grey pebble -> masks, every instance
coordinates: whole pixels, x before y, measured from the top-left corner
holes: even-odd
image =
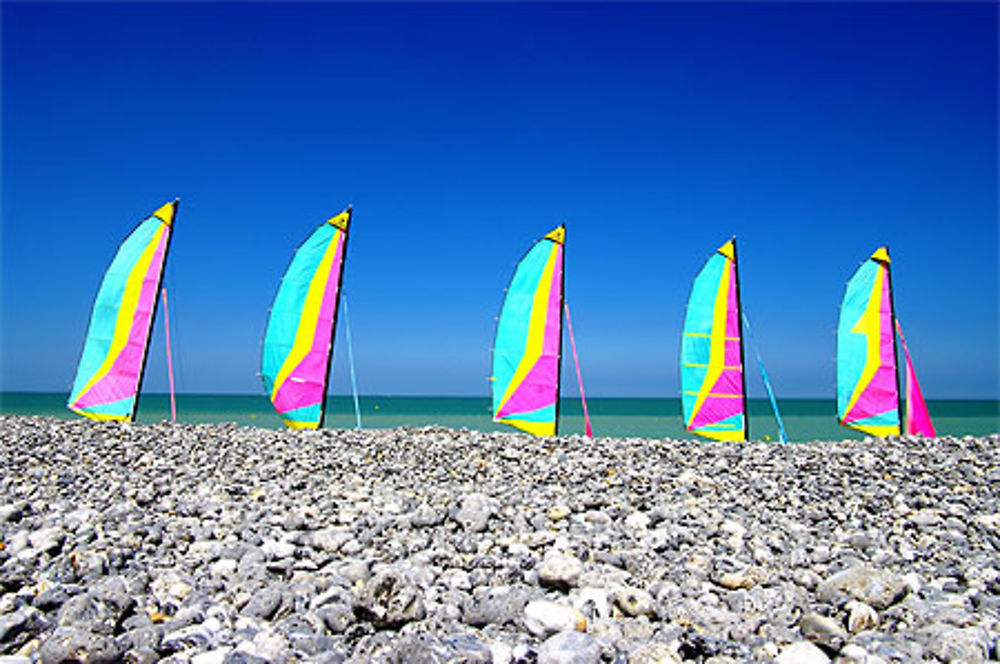
[[[366,583],[355,604],[355,611],[362,619],[367,620],[379,628],[394,628],[413,621],[422,619],[426,612],[421,590],[414,584],[408,580],[397,569],[387,569],[375,575]]]
[[[602,651],[600,643],[591,635],[576,631],[565,631],[554,635],[545,640],[539,647],[537,660],[538,664],[597,664],[601,661]]]

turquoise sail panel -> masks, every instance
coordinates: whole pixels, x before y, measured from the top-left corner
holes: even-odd
[[[871,261],[865,261],[848,282],[841,305],[837,339],[837,393],[838,413],[841,419],[846,412],[848,403],[860,379],[866,363],[867,351],[867,341],[865,336],[851,333],[851,330],[867,309],[872,289],[878,270],[878,265]]]
[[[682,412],[686,423],[693,412],[699,389],[707,377],[710,352],[713,321],[714,304],[722,271],[726,266],[726,261],[723,256],[716,254],[709,259],[694,280],[689,298],[682,334],[681,359]]]

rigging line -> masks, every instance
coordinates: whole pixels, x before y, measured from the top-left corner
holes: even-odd
[[[787,443],[788,439],[773,391],[764,366],[748,317],[744,308],[742,314],[743,322],[749,334],[751,344],[753,348],[767,393],[773,409],[778,426],[781,443]]]
[[[361,429],[362,427],[358,392],[357,388],[352,343],[349,320],[348,305],[346,291],[342,290],[341,294],[347,343],[349,366],[356,419],[356,428]]]
[[[164,314],[164,327],[166,343],[166,353],[170,394],[171,423],[176,425],[176,405],[174,385],[174,377],[171,350],[170,337],[169,312],[167,297],[167,290],[165,286],[162,289],[162,294]]]
[[[185,373],[183,368],[184,360],[184,355],[183,351],[184,345],[182,337],[183,329],[183,317],[180,310],[176,294],[177,294],[176,282],[174,278],[174,271],[169,264],[166,268],[166,274],[164,287],[174,294],[173,299],[173,326],[171,330],[171,337],[173,353],[177,358],[175,377],[177,383],[183,388],[185,385]]]
[[[177,305],[176,295],[177,291],[172,264],[165,261],[163,269],[164,273],[161,285],[161,294],[163,302],[164,320],[164,334],[166,345],[166,352],[168,375],[168,385],[170,393],[171,415],[171,422],[176,424],[176,393],[175,382],[184,385],[182,366],[183,355],[180,351],[183,345],[180,338],[183,325],[179,325],[181,318]],[[171,320],[168,311],[167,291],[174,293],[173,308],[173,327],[170,326]],[[173,363],[173,357],[175,353],[178,360],[175,373]]]
[[[593,435],[587,405],[585,397],[577,351],[571,323],[570,314],[568,303],[564,301],[567,325],[575,365],[582,405],[585,423],[585,432],[587,437],[592,438]]]

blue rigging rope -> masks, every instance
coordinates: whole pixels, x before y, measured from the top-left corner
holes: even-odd
[[[788,439],[773,391],[769,380],[751,327],[744,307],[742,314],[743,321],[749,335],[750,339],[767,393],[774,412],[778,427],[780,439],[782,443],[787,443]]]
[[[356,419],[356,428],[361,429],[362,427],[358,392],[357,388],[353,352],[349,320],[346,290],[342,291],[341,295],[344,312],[344,317],[347,345],[350,375],[351,379]]]

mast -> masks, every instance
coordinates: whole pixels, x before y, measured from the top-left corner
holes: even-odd
[[[332,323],[327,351],[327,359],[322,394],[320,401],[320,410],[318,428],[323,428],[325,417],[327,395],[333,356],[333,347],[340,308],[340,299],[343,288],[343,274],[346,263],[347,249],[347,244],[350,234],[350,223],[352,218],[353,206],[349,204],[346,209],[347,215],[345,226],[342,232],[344,237],[342,255],[338,273],[337,290],[334,300],[336,304]]]
[[[136,394],[128,421],[135,421],[145,373],[150,345],[150,337],[155,321],[161,291],[174,229],[173,226],[176,220],[179,207],[179,198],[175,198],[172,207],[172,215],[169,223],[159,220],[167,225],[168,229],[162,264],[156,287],[153,306],[148,327],[145,336],[145,344],[136,387]]]
[[[565,303],[565,280],[566,246],[566,236],[565,234],[566,224],[564,221],[560,226],[563,230],[562,255],[562,259],[560,267],[560,292],[559,315],[559,324],[557,369],[556,397],[555,402],[555,435],[559,436],[561,387],[563,340],[562,325]]]
[[[899,431],[897,435],[902,435],[904,430],[904,413],[902,403],[902,393],[900,389],[899,366],[896,339],[896,327],[898,324],[896,320],[894,300],[894,294],[891,279],[891,261],[889,258],[889,247],[887,243],[884,247],[886,256],[885,268],[886,272],[886,281],[889,294],[889,299],[891,322],[890,334],[892,341],[892,352],[894,364],[894,373],[897,395],[897,415]]]
[[[734,235],[731,239],[733,247],[733,261],[735,280],[738,328],[740,331],[739,341],[740,345],[740,357],[742,388],[742,396],[744,420],[744,439],[749,441],[749,413],[747,403],[746,369],[744,349],[743,316],[739,275],[738,258],[736,236]]]

